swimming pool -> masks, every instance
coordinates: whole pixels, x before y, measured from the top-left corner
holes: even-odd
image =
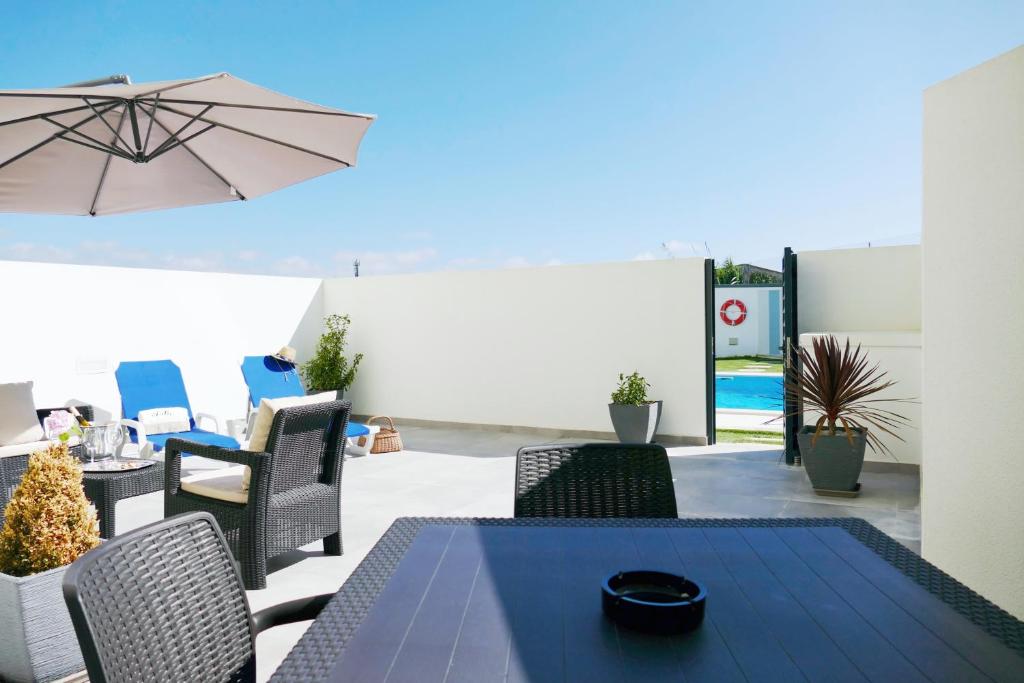
[[[726,375],[718,374],[715,379],[716,397],[716,409],[765,410],[781,411],[783,404],[782,378],[778,376],[736,375]]]

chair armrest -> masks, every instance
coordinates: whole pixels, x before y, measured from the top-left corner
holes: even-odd
[[[144,426],[141,422],[134,420],[122,418],[118,421],[120,425],[132,428],[136,431],[138,444],[141,452],[143,446],[147,445],[147,434]]]
[[[216,416],[212,414],[203,412],[197,412],[193,414],[196,425],[200,427],[200,420],[205,419],[213,420],[215,427],[214,431],[219,434],[223,434],[224,432],[220,419]]]
[[[322,594],[277,604],[254,613],[252,618],[255,633],[258,634],[270,628],[282,625],[315,619],[335,594]]]
[[[271,456],[267,453],[257,452],[238,449],[231,449],[175,438],[167,439],[165,447],[166,460],[180,459],[181,453],[188,453],[219,461],[250,466],[254,469],[263,465]]]

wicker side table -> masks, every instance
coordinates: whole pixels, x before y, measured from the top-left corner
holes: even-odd
[[[87,472],[83,474],[83,484],[86,496],[93,502],[97,509],[101,538],[112,538],[115,534],[115,507],[119,500],[164,490],[164,468],[163,463],[158,462],[153,465],[142,469],[117,472]]]

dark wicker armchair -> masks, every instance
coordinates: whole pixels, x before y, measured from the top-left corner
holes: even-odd
[[[340,507],[341,501],[341,482],[346,430],[350,412],[350,402],[333,401],[311,405],[283,408],[275,414],[265,452],[228,449],[169,438],[165,450],[165,517],[195,511],[207,511],[216,519],[240,565],[242,577],[247,590],[266,588],[267,558],[323,539],[325,554],[342,555]],[[181,486],[181,458],[183,453],[249,466],[251,475],[248,491],[240,502],[217,499],[183,490]]]
[[[666,450],[657,444],[630,444],[594,443],[590,444],[564,444],[521,448],[517,454],[516,487],[514,517],[624,518],[674,518],[678,516],[672,477]]]
[[[271,626],[313,619],[332,596],[322,595],[281,604],[251,615],[240,577],[220,529],[210,514],[196,513],[169,518],[115,537],[69,565],[63,580],[64,595],[92,683],[141,683],[145,681],[174,681],[178,683],[205,683],[212,681],[252,682],[256,680],[255,636]]]
[[[0,457],[0,525],[3,521],[5,510],[14,490],[20,482],[28,466],[29,454]],[[91,422],[94,418],[94,412],[92,407],[87,405],[75,406],[83,418]],[[53,408],[37,409],[36,413],[40,423],[54,410],[63,410],[67,408]],[[71,448],[73,453],[81,455],[81,446],[76,446]]]

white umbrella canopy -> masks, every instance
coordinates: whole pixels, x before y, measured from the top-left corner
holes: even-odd
[[[0,212],[93,215],[114,214],[249,199],[332,171],[355,166],[359,144],[375,117],[315,105],[271,91],[223,73],[193,79],[90,87],[76,86],[35,90],[0,90]]]

